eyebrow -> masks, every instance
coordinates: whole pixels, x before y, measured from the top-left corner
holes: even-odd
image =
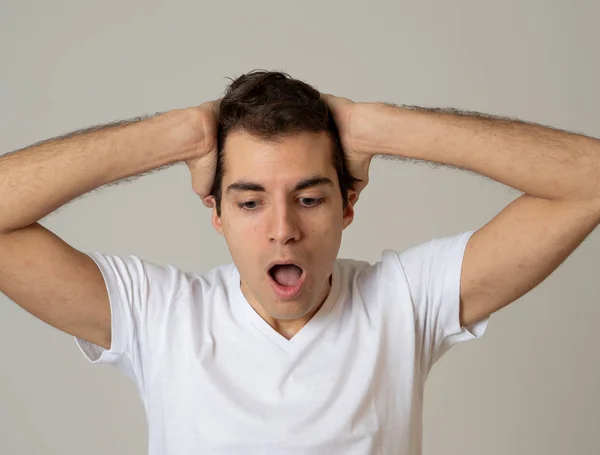
[[[296,184],[293,191],[298,191],[312,187],[319,186],[334,186],[332,180],[326,177],[318,176],[314,176],[302,180]],[[232,191],[248,191],[265,192],[265,187],[255,182],[247,181],[237,181],[228,186],[226,192],[228,193]]]

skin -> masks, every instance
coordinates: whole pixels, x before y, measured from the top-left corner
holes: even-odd
[[[514,302],[548,277],[585,239],[600,224],[600,141],[594,138],[524,122],[477,113],[441,109],[401,108],[379,103],[355,103],[348,99],[324,94],[324,99],[335,116],[350,174],[362,181],[353,194],[353,205],[368,182],[369,167],[372,157],[379,155],[428,161],[468,170],[500,182],[524,193],[484,226],[475,232],[466,246],[460,277],[460,322],[462,326],[469,326]],[[267,198],[268,214],[257,223],[264,229],[278,219],[283,220],[283,194],[278,187],[296,171],[284,158],[280,161],[263,160],[272,173],[266,176],[260,162],[246,162],[247,168],[257,171],[261,178],[278,178],[267,190],[273,194]],[[266,288],[257,277],[259,272],[248,270],[246,292],[256,308],[263,307],[262,316],[278,328],[281,305],[266,298]],[[334,237],[335,246],[322,241],[323,260],[330,265],[333,261],[332,247],[338,252],[339,240]],[[298,225],[305,229],[304,218],[295,210],[289,210],[289,226]],[[297,316],[310,306],[304,302],[295,308]],[[274,251],[272,247],[264,256],[256,249],[260,262]],[[232,251],[242,252],[241,245],[232,243]],[[303,240],[304,230],[299,230],[299,245]],[[310,283],[317,288],[320,281],[316,279]],[[270,235],[267,230],[261,233],[264,239]],[[241,264],[245,257],[234,256]],[[293,154],[288,156],[292,160],[299,158]],[[321,268],[316,273],[322,280]],[[241,234],[235,231],[236,238],[241,239]],[[311,245],[306,251],[315,252]],[[282,145],[281,150],[292,150]],[[288,192],[292,184],[287,182]]]
[[[258,139],[245,132],[235,132],[228,137],[225,144],[225,167],[220,218],[213,207],[212,225],[225,239],[232,258],[240,273],[242,291],[249,303],[261,317],[285,338],[291,339],[317,312],[329,293],[332,270],[339,251],[343,230],[353,222],[356,193],[349,191],[350,202],[344,210],[337,174],[332,161],[332,143],[326,133],[301,133],[272,142]],[[269,263],[286,258],[302,266],[306,273],[306,280],[300,294],[294,299],[282,300],[272,290],[268,273]],[[307,187],[299,190],[295,187],[302,182],[309,182]]]
[[[600,139],[502,117],[450,109],[402,108],[379,103],[356,103],[346,98],[323,95],[336,119],[350,173],[359,179],[367,176],[371,158],[376,155],[422,160],[465,169],[490,178],[525,193],[506,207],[494,218],[474,233],[467,244],[461,268],[460,285],[460,321],[462,326],[469,326],[514,302],[548,277],[600,224]]]

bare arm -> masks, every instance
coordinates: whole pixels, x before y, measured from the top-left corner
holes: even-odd
[[[110,348],[111,332],[108,294],[100,271],[91,258],[75,249],[41,225],[37,221],[79,196],[104,185],[111,183],[180,161],[197,160],[210,141],[207,135],[206,120],[198,108],[168,112],[149,119],[123,122],[89,129],[46,141],[0,157],[0,290],[31,314],[59,329],[106,348]]]
[[[461,323],[466,326],[499,310],[528,292],[545,279],[569,256],[600,223],[600,140],[594,138],[521,121],[449,109],[401,108],[375,103],[353,103],[349,100],[328,96],[328,100],[336,113],[353,175],[367,180],[369,159],[376,154],[441,163],[481,174],[526,193],[503,210],[492,220],[472,235],[467,245],[461,273]]]
[[[191,158],[195,152],[193,146],[197,140],[193,137],[194,131],[190,128],[191,114],[187,109],[169,112],[147,120],[123,122],[90,129],[40,143],[0,157],[0,233],[5,233],[34,223],[70,201],[101,186],[176,162]]]

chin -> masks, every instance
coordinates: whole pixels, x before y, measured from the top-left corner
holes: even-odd
[[[301,318],[307,315],[312,310],[313,306],[311,305],[306,305],[301,302],[295,301],[275,301],[270,306],[271,311],[267,311],[272,318],[283,320],[292,320]]]

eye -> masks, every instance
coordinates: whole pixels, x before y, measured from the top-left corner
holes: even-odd
[[[305,207],[313,207],[317,206],[323,202],[324,198],[300,198],[300,199]]]
[[[237,207],[242,210],[252,211],[258,208],[259,206],[259,202],[257,201],[247,201],[245,202],[237,203]]]

